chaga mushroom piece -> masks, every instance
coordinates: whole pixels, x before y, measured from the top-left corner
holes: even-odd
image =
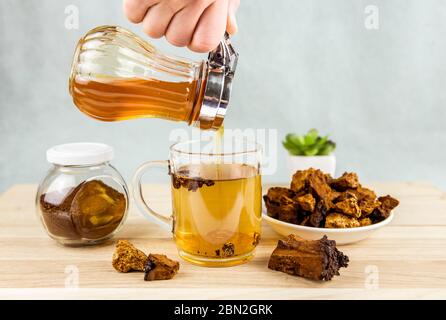
[[[177,174],[170,173],[171,175],[172,185],[175,189],[179,189],[181,187],[187,188],[189,192],[190,191],[195,192],[200,188],[204,186],[208,186],[209,187],[214,185],[216,183],[212,180],[206,179],[204,179],[200,177],[193,177],[187,176],[191,173],[190,172],[189,170],[183,170],[179,170]]]
[[[377,198],[379,199],[377,200],[381,203],[380,206],[375,209],[370,216],[369,216],[374,223],[384,220],[389,217],[390,213],[395,207],[399,205],[399,201],[389,195]]]
[[[308,179],[308,175],[312,172],[316,170],[312,168],[311,168],[307,170],[298,170],[292,177],[291,186],[290,184],[290,189],[297,193],[301,193],[300,192],[305,190],[307,181]]]
[[[113,267],[118,271],[125,273],[131,271],[144,271],[144,267],[148,259],[145,253],[139,250],[132,245],[129,241],[125,240],[118,240],[115,251],[113,255],[112,262]]]
[[[361,226],[367,226],[372,224],[372,220],[370,218],[366,217],[367,218],[363,218],[359,220],[360,227]]]
[[[383,196],[378,198],[378,201],[382,203],[381,204],[380,208],[384,209],[389,211],[392,210],[399,205],[399,201],[389,195],[385,196]]]
[[[361,210],[355,197],[351,197],[353,198],[347,198],[342,201],[338,202],[334,205],[334,210],[338,212],[344,213],[346,215],[352,216],[356,218],[362,217],[361,216]]]
[[[175,276],[179,269],[179,262],[170,259],[166,256],[161,254],[150,254],[144,268],[144,281],[162,280],[166,280],[171,279]]]
[[[351,191],[346,191],[344,192],[337,192],[338,196],[333,199],[333,201],[334,203],[341,202],[347,199],[353,199],[358,200],[358,199],[355,193]]]
[[[340,201],[341,197],[342,197],[343,193],[337,191],[332,189],[331,192],[330,199],[331,203],[336,203],[334,202]]]
[[[267,193],[268,198],[272,201],[279,203],[281,203],[283,199],[288,200],[288,199],[292,200],[292,199],[295,195],[295,193],[290,189],[282,187],[270,187]]]
[[[328,214],[325,220],[325,227],[328,228],[352,228],[361,226],[361,224],[357,219],[353,217],[349,217],[342,214],[336,213],[331,213],[329,214]]]
[[[372,201],[376,200],[377,196],[375,192],[374,191],[364,187],[360,186],[356,189],[348,190],[351,192],[355,194],[359,202],[360,201],[365,200]]]
[[[279,220],[290,223],[320,228],[349,228],[369,225],[386,219],[390,214],[391,210],[398,205],[398,200],[388,196],[378,198],[373,190],[361,186],[356,173],[352,172],[345,172],[341,177],[334,179],[328,174],[323,173],[320,169],[308,168],[310,169],[296,171],[292,178],[290,189],[277,187],[269,189],[264,198],[268,215]]]
[[[268,215],[279,220],[292,223],[297,224],[298,220],[297,214],[298,204],[293,198],[296,194],[291,190],[286,188],[278,187],[274,187],[269,189],[267,193],[264,197],[265,205],[266,206]]]
[[[323,200],[328,207],[332,206],[331,205],[332,191],[326,180],[327,178],[325,174],[321,171],[312,169],[308,175],[308,185],[314,196],[318,199]]]
[[[327,281],[332,279],[335,275],[339,275],[339,269],[342,267],[348,267],[349,258],[337,249],[335,241],[329,240],[325,236],[319,240],[305,240],[290,234],[285,240],[279,240],[277,245],[270,258],[268,266],[271,269],[289,274],[303,277],[314,280],[322,280]]]
[[[359,202],[359,208],[361,209],[362,217],[365,217],[369,215],[377,208],[381,205],[380,201],[376,200],[367,200],[367,199]]]
[[[318,169],[310,168],[306,170],[299,170],[293,175],[291,184],[290,188],[299,196],[303,195],[307,193],[311,192],[314,197],[318,200],[320,199],[324,200],[326,204],[330,206],[333,195],[332,196],[332,191],[328,183],[331,179],[330,175],[324,173]]]
[[[336,179],[332,179],[330,182],[330,186],[336,190],[339,191],[344,191],[348,189],[355,189],[359,187],[360,186],[357,174],[352,172],[350,173],[345,172],[342,176]]]
[[[329,208],[327,206],[324,201],[325,200],[320,200],[317,204],[315,210],[309,216],[307,220],[306,218],[306,224],[304,225],[315,227],[323,227],[323,223],[327,214]]]
[[[305,194],[305,195],[294,198],[296,199],[296,201],[302,210],[309,212],[313,212],[315,208],[315,204],[316,202],[312,194]]]
[[[356,202],[359,207],[362,218],[372,213],[375,208],[379,207],[380,203],[376,198],[376,196],[374,192],[366,188],[360,187],[356,190],[351,189],[341,193],[338,197],[333,200],[334,204],[335,202],[334,208],[338,207],[338,211],[348,214],[348,213],[344,211],[339,207],[343,205],[341,204],[337,206],[338,202],[344,202],[349,199],[352,202]]]

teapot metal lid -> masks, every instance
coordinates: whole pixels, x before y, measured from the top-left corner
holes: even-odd
[[[202,104],[198,118],[194,125],[204,129],[216,129],[220,128],[223,122],[229,102],[233,79],[237,64],[238,58],[238,54],[233,47],[230,41],[229,34],[226,32],[223,39],[217,48],[209,53],[207,64],[207,80],[205,86]]]

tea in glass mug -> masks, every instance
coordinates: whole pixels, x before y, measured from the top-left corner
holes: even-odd
[[[141,212],[145,215],[149,215],[172,227],[173,236],[180,255],[183,259],[201,266],[232,266],[246,262],[254,256],[255,248],[260,240],[261,226],[261,200],[262,194],[260,168],[261,151],[257,144],[241,139],[224,143],[216,151],[214,142],[201,140],[184,142],[173,145],[170,150],[170,161],[150,161],[143,164],[135,174],[133,183],[135,200]],[[172,213],[170,217],[156,213],[148,206],[142,195],[141,179],[147,169],[156,166],[167,166],[171,175]]]

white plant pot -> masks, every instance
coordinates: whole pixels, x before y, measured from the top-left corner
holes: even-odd
[[[319,169],[325,173],[329,173],[331,176],[335,176],[336,162],[336,158],[334,154],[324,156],[299,156],[287,155],[287,165],[291,176],[298,170],[305,170],[310,168]]]

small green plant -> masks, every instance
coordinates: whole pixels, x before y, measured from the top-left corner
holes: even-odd
[[[288,151],[290,155],[311,156],[320,156],[329,155],[335,150],[336,144],[332,141],[328,139],[328,135],[321,137],[316,129],[310,129],[306,135],[298,135],[293,133],[287,134],[284,140],[282,141],[283,145]]]

